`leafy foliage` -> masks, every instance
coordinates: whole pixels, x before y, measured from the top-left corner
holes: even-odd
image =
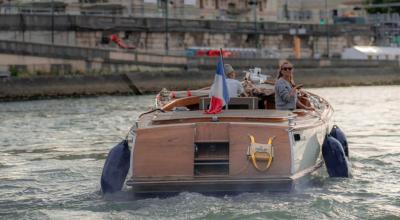
[[[18,69],[14,66],[10,66],[9,69],[10,75],[14,77],[16,77],[20,74],[19,73]]]
[[[397,6],[383,7],[385,5],[382,5],[382,7],[370,8],[367,8],[367,12],[372,14],[381,13],[400,13],[400,6]],[[364,2],[365,6],[368,6],[370,4],[377,5],[381,4],[400,3],[400,1],[398,0],[365,0]]]

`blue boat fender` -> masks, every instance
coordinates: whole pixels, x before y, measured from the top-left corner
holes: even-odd
[[[349,165],[342,146],[340,142],[336,139],[330,135],[326,135],[324,142],[322,146],[322,153],[328,173],[330,177],[349,177],[350,174]]]
[[[127,140],[123,140],[118,144],[111,149],[105,162],[101,178],[101,187],[103,194],[109,193],[113,193],[121,190],[125,181],[127,175],[130,167],[130,151]]]
[[[349,158],[349,149],[347,139],[343,131],[336,125],[334,125],[331,130],[330,135],[339,141],[342,145],[344,152],[347,158],[348,156]]]

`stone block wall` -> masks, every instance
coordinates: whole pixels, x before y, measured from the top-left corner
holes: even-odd
[[[274,35],[262,34],[258,35],[242,33],[176,32],[168,32],[169,50],[174,51],[182,51],[189,47],[213,47],[218,48],[223,47],[250,48],[254,48],[258,37],[258,45],[263,48],[268,48],[282,53],[284,57],[289,57],[293,47],[293,36],[288,34],[286,35],[280,34]],[[60,31],[54,33],[54,38],[55,44],[67,45],[83,47],[121,49],[114,43],[102,44],[102,37],[117,34],[125,43],[136,47],[138,51],[165,51],[165,33],[161,32],[131,32],[127,33],[122,31],[118,32],[106,31]],[[330,36],[329,43],[330,55],[337,55],[342,53],[343,49],[357,45],[369,45],[371,40],[370,36],[360,35],[341,35],[337,36]],[[15,32],[16,31],[0,32],[0,39],[5,40],[14,40],[29,42],[51,44],[51,32],[47,31],[37,31]],[[300,37],[301,41],[302,57],[312,57],[316,54],[325,55],[327,51],[327,47],[326,36],[312,36],[309,35]]]

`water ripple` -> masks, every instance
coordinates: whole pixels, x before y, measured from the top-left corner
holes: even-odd
[[[295,192],[282,194],[264,193],[244,193],[234,196],[215,197],[185,192],[173,197],[159,198],[135,199],[131,194],[123,192],[113,197],[102,197],[99,191],[99,179],[108,150],[122,139],[138,115],[147,109],[153,102],[153,96],[124,96],[53,100],[0,103],[0,219],[7,219],[251,219],[400,219],[400,187],[398,183],[400,176],[400,117],[399,86],[354,87],[313,89],[312,92],[319,94],[329,100],[335,108],[335,121],[346,133],[350,146],[350,156],[352,163],[353,177],[349,179],[330,178],[322,171],[311,178],[309,182],[298,187]]]

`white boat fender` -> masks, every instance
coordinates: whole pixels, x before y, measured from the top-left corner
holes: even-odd
[[[122,189],[124,183],[130,167],[130,151],[127,140],[123,140],[118,144],[111,149],[105,162],[101,178],[101,189],[103,194],[112,193],[119,191]]]
[[[330,135],[326,135],[324,142],[322,146],[322,153],[328,173],[330,177],[349,177],[350,174],[349,169],[348,162],[346,157],[341,143],[335,138]]]
[[[343,131],[336,125],[334,125],[331,130],[330,135],[336,139],[341,143],[345,154],[348,159],[349,156],[349,151],[347,139]]]

